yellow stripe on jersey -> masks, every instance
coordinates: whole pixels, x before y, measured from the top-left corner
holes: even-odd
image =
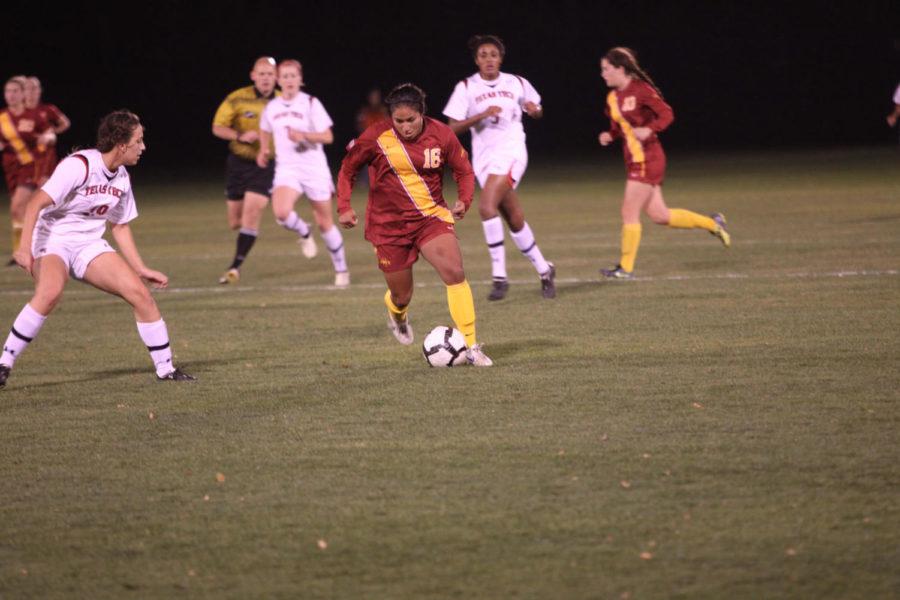
[[[611,91],[608,95],[607,102],[612,119],[617,123],[622,131],[633,162],[641,163],[645,162],[645,157],[642,144],[635,135],[633,129],[626,119],[622,115],[618,105],[615,91]]]
[[[0,116],[0,132],[2,132],[4,138],[8,141],[15,151],[20,164],[25,165],[32,163],[35,159],[19,135],[10,115],[4,112]]]
[[[378,144],[404,188],[407,194],[421,213],[426,216],[434,216],[448,223],[455,223],[452,214],[447,208],[436,203],[432,196],[426,184],[410,159],[402,143],[391,128],[380,135],[377,139]]]

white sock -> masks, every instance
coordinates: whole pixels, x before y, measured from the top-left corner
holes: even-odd
[[[342,235],[339,228],[333,225],[331,229],[321,233],[324,242],[330,253],[332,261],[334,266],[335,272],[344,272],[348,270],[345,253]]]
[[[539,275],[545,275],[550,269],[549,265],[544,258],[536,242],[532,232],[529,226],[526,222],[521,230],[517,232],[510,232],[514,242],[519,249],[533,264]]]
[[[305,238],[310,235],[310,229],[309,224],[302,219],[295,211],[292,211],[284,221],[276,219],[276,222],[284,228],[295,232],[302,237]]]
[[[507,279],[507,274],[505,260],[504,235],[504,229],[501,217],[496,217],[482,221],[485,238],[488,248],[492,263],[492,276],[496,279]]]
[[[26,304],[15,320],[0,357],[0,363],[12,367],[16,359],[39,332],[47,316],[42,315]]]
[[[157,376],[163,377],[175,370],[172,363],[172,354],[169,342],[169,338],[165,321],[161,319],[155,322],[147,323],[137,322],[137,328],[140,336],[149,351],[155,366]]]

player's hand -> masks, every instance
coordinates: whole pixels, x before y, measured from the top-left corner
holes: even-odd
[[[467,208],[464,202],[458,199],[451,210],[453,215],[456,220],[462,220],[467,212]]]
[[[57,138],[55,132],[52,130],[48,130],[40,135],[37,140],[39,144],[45,146],[49,146],[55,144]]]
[[[897,123],[897,117],[895,114],[891,114],[886,117],[887,122],[890,127],[894,127]]]
[[[533,102],[529,101],[523,104],[523,109],[531,118],[536,118],[541,115],[542,107]]]
[[[28,274],[33,276],[33,266],[34,260],[30,248],[30,244],[27,248],[25,244],[20,244],[20,248],[13,254],[13,258],[19,266],[23,268]]]
[[[259,134],[257,130],[249,130],[238,135],[237,140],[242,143],[252,144],[259,140]]]
[[[498,117],[502,112],[502,107],[493,105],[487,108],[480,116],[482,120],[488,118],[494,117]]]
[[[638,127],[633,129],[633,133],[638,140],[642,142],[647,140],[653,135],[653,131],[648,127]]]
[[[139,274],[142,279],[150,284],[154,289],[162,289],[167,287],[168,283],[168,277],[162,273],[145,267]]]
[[[347,211],[340,214],[338,220],[340,225],[345,229],[350,229],[356,226],[358,222],[357,216],[354,210],[352,209]]]
[[[262,149],[257,155],[256,161],[257,165],[261,168],[266,168],[269,160],[268,156],[268,152]]]
[[[612,143],[613,139],[612,135],[608,132],[600,132],[598,139],[601,146],[606,146]]]
[[[290,140],[296,143],[307,142],[306,132],[301,131],[288,127],[288,136]]]

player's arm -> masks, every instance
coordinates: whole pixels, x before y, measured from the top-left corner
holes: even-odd
[[[266,167],[270,158],[271,148],[272,133],[264,130],[260,129],[258,133],[260,146],[256,159],[257,165],[262,168]]]
[[[374,142],[372,134],[367,130],[358,138],[350,142],[347,148],[347,153],[342,161],[338,175],[337,192],[337,210],[339,217],[339,222],[341,226],[348,229],[354,227],[358,221],[357,216],[351,205],[350,200],[357,175],[359,171],[374,158]]]
[[[168,277],[164,274],[158,271],[148,268],[144,263],[137,249],[129,223],[113,223],[111,229],[113,237],[119,250],[126,261],[131,267],[141,278],[150,283],[153,287],[162,288],[166,287],[168,283]]]
[[[653,90],[648,90],[643,99],[644,103],[649,107],[656,117],[645,126],[655,133],[660,133],[670,126],[674,119],[674,113],[671,107]]]
[[[38,215],[44,208],[53,204],[53,198],[42,189],[38,189],[31,197],[26,206],[20,244],[13,257],[21,267],[31,274],[33,265],[32,244],[33,233]]]
[[[894,104],[894,110],[887,116],[886,121],[890,127],[894,127],[897,123],[900,118],[900,104]]]
[[[468,111],[467,88],[465,82],[461,81],[456,86],[442,113],[448,118],[447,124],[457,136],[467,131],[473,126],[479,123],[485,118],[492,117],[499,115],[502,110],[499,106],[488,106],[485,111],[470,117],[465,116]]]
[[[524,78],[520,78],[523,88],[523,96],[522,109],[530,117],[536,120],[543,117],[543,108],[541,104],[541,97],[529,81],[525,80]]]
[[[52,115],[53,113],[53,120],[52,124],[55,134],[59,135],[68,130],[71,126],[71,120],[57,107],[53,106]]]
[[[458,135],[467,131],[473,126],[479,123],[486,118],[497,116],[502,112],[502,108],[498,106],[489,106],[485,111],[468,118],[461,120],[457,120],[452,118],[448,118],[448,126],[452,129],[454,133]]]
[[[445,145],[444,151],[447,158],[447,163],[452,170],[458,189],[458,198],[451,211],[456,219],[461,220],[472,204],[474,194],[475,180],[472,166],[468,158],[468,155],[456,136],[452,136]]]
[[[304,142],[311,143],[321,143],[327,145],[332,144],[334,140],[332,129],[330,128],[320,132],[305,132],[289,128],[289,138],[296,143]]]

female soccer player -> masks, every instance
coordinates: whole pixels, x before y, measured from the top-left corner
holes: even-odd
[[[39,78],[34,75],[26,78],[25,89],[25,105],[30,109],[36,110],[47,123],[57,137],[69,129],[71,125],[69,118],[54,104],[42,102],[42,87]],[[55,140],[50,145],[39,144],[38,148],[37,169],[37,185],[42,186],[49,178],[58,163]]]
[[[446,286],[451,317],[466,339],[468,363],[477,366],[491,366],[492,362],[476,342],[474,302],[463,268],[461,253],[454,229],[455,219],[462,219],[471,204],[474,190],[474,176],[465,151],[451,129],[438,121],[425,116],[425,94],[419,87],[408,83],[397,86],[386,98],[390,118],[372,125],[349,146],[338,176],[338,201],[339,223],[348,229],[357,225],[357,216],[350,203],[352,189],[358,170],[368,163],[370,187],[366,216],[365,236],[373,245],[388,287],[384,300],[388,310],[388,326],[401,344],[413,343],[413,332],[409,323],[408,308],[413,292],[412,267],[420,253],[431,263]],[[442,175],[445,162],[450,166],[458,186],[458,199],[451,210],[442,196]]]
[[[624,279],[631,278],[641,235],[640,213],[643,209],[655,223],[675,228],[703,228],[721,240],[725,247],[730,247],[730,236],[725,227],[725,216],[718,212],[708,217],[683,209],[669,209],[664,202],[661,187],[665,172],[666,158],[657,135],[673,122],[673,112],[645,71],[638,65],[634,52],[628,48],[617,47],[610,50],[601,60],[601,75],[612,91],[608,94],[606,112],[610,119],[611,129],[599,134],[599,143],[605,147],[617,139],[622,139],[627,176],[622,212],[623,221],[620,263],[608,269],[601,269],[601,274],[607,278]]]
[[[145,266],[136,248],[128,223],[138,215],[126,166],[136,165],[144,150],[143,129],[137,116],[123,110],[106,115],[99,126],[97,148],[77,152],[61,161],[48,182],[31,197],[26,208],[21,247],[13,257],[35,280],[35,294],[16,317],[0,358],[0,388],[5,385],[14,362],[38,333],[46,318],[58,303],[70,275],[103,291],[119,296],[132,306],[139,334],[149,351],[159,380],[187,381],[195,378],[173,366],[166,325],[154,300],[142,280],[162,289],[168,282],[166,275]],[[112,233],[125,261],[102,238],[107,222],[112,223]]]
[[[452,130],[458,134],[471,130],[474,171],[481,187],[479,209],[486,241],[492,261],[493,285],[488,300],[502,300],[509,288],[505,259],[503,218],[517,247],[531,261],[540,277],[543,298],[555,298],[555,265],[545,260],[525,219],[516,191],[527,166],[528,158],[522,121],[523,112],[535,120],[542,117],[541,97],[527,79],[500,71],[506,49],[498,37],[491,35],[478,35],[468,42],[479,71],[459,82],[443,111]]]
[[[333,222],[331,198],[334,192],[334,186],[322,144],[333,144],[332,120],[318,99],[299,90],[303,84],[301,64],[295,60],[285,60],[278,64],[278,83],[281,88],[281,96],[270,101],[263,112],[260,122],[260,150],[256,161],[260,167],[265,167],[269,161],[270,141],[274,136],[276,157],[273,199],[273,209],[277,222],[285,228],[304,235],[298,226],[301,222],[293,207],[304,192],[309,200],[323,240],[330,253],[335,272],[335,286],[341,288],[349,286],[350,281],[341,232]]]

